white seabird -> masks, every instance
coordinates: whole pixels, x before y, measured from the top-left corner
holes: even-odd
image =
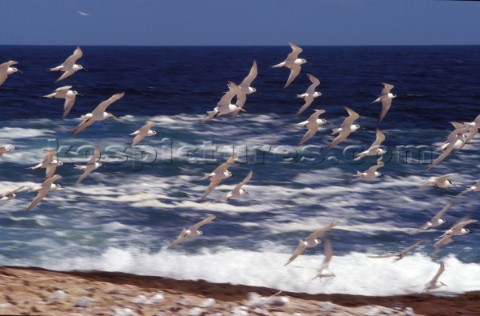
[[[83,52],[79,46],[78,45],[73,54],[68,57],[62,64],[56,67],[50,68],[50,71],[61,71],[65,72],[55,81],[57,82],[62,80],[72,75],[79,70],[83,69],[83,65],[75,64],[76,61],[83,56]]]
[[[212,215],[210,215],[205,219],[188,228],[188,229],[183,228],[181,232],[178,236],[166,249],[170,249],[174,247],[186,239],[190,237],[195,237],[199,236],[203,234],[203,232],[199,230],[200,227],[214,220],[216,217]]]
[[[301,65],[307,62],[305,59],[298,58],[298,55],[304,50],[298,46],[292,43],[289,43],[290,47],[292,48],[292,52],[287,56],[286,60],[278,64],[271,66],[275,68],[280,67],[286,67],[290,69],[290,74],[286,83],[284,87],[285,88],[293,82],[300,72],[301,70]]]

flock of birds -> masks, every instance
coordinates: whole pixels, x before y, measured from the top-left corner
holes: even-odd
[[[228,81],[228,90],[213,109],[201,120],[205,122],[229,114],[233,117],[244,110],[247,96],[257,91],[251,86],[258,74],[257,63],[254,61],[249,73],[239,85]],[[17,192],[27,189],[38,194],[26,209],[30,211],[51,191],[62,189],[61,185],[54,183],[62,178],[55,169],[63,163],[55,158],[56,151],[47,149],[43,161],[29,169],[46,168],[45,180],[39,186],[27,188],[23,185],[0,196],[0,200],[10,200],[15,198]],[[480,127],[480,114],[473,122],[451,122],[454,128],[443,145],[438,149],[441,153],[427,168],[432,168],[441,162],[454,150],[460,150],[473,139]],[[376,129],[376,140],[364,151],[356,154],[354,161],[369,157],[377,157],[376,164],[362,172],[358,171],[352,182],[379,177],[381,173],[377,170],[385,165],[381,156],[387,152],[381,145],[386,136],[380,129]],[[115,94],[98,105],[92,112],[81,116],[82,121],[70,134],[75,135],[83,131],[95,122],[116,117],[106,109],[124,96],[124,92]],[[332,135],[337,135],[326,148],[330,150],[347,139],[349,135],[361,127],[354,122],[361,116],[349,107],[344,107],[348,114],[339,127],[332,129]],[[211,172],[205,174],[204,178],[211,182],[199,200],[205,200],[223,180],[233,176],[229,169],[235,162],[237,157],[234,153],[230,158]],[[271,67],[285,67],[290,69],[290,74],[283,88],[288,87],[300,74],[302,65],[306,63],[305,59],[299,57],[303,50],[297,45],[290,43],[292,51],[285,60]],[[299,240],[297,248],[285,264],[288,265],[303,253],[305,249],[314,247],[323,242],[319,238],[339,224],[337,220],[309,234],[307,238]],[[463,219],[444,232],[435,244],[432,258],[441,247],[453,242],[453,237],[467,234],[469,230],[464,227],[477,221],[473,219]],[[308,129],[297,146],[302,146],[313,137],[326,120],[319,118],[326,110],[316,109],[307,119],[297,124]],[[64,72],[56,81],[64,80],[83,68],[77,61],[84,54],[78,46],[72,55],[67,58],[64,63],[49,70]],[[71,85],[58,88],[52,93],[43,97],[65,99],[62,118],[66,118],[73,106],[78,92],[73,90]],[[180,234],[167,248],[171,249],[187,239],[202,235],[201,227],[213,221],[216,217],[211,215],[188,228],[183,228]],[[296,95],[305,101],[296,114],[301,115],[321,93],[315,90],[320,84],[320,80],[311,74],[307,74],[311,84],[305,93]],[[379,117],[379,123],[384,119],[392,104],[392,100],[396,97],[391,91],[395,86],[383,82],[383,88],[379,96],[372,103],[381,102],[382,107]],[[102,152],[97,146],[95,151],[85,165],[76,165],[75,168],[83,172],[76,182],[78,184],[103,164],[99,161]],[[332,277],[336,275],[328,269],[333,253],[331,243],[327,238],[323,240],[325,252],[324,260],[315,278]],[[230,191],[213,201],[237,199],[247,192],[243,187],[252,179],[254,173],[250,171],[243,180]],[[450,200],[432,219],[417,229],[416,233],[440,226],[447,221],[442,217],[452,204]],[[132,146],[136,145],[146,137],[157,135],[153,129],[155,122],[149,121],[143,127],[129,135],[134,136]],[[454,174],[449,174],[430,178],[424,183],[439,188],[447,188],[453,185],[450,179]],[[8,76],[18,71],[15,61],[7,61],[0,65],[0,86],[5,82]],[[444,263],[440,261],[440,267],[432,280],[425,285],[425,291],[433,290],[445,285],[439,278],[445,269]],[[397,262],[424,241],[420,240],[398,253],[369,257],[376,258],[385,258],[396,257]],[[480,191],[480,179],[476,184],[469,187],[458,195]],[[14,150],[15,146],[8,144],[0,146],[0,156]]]

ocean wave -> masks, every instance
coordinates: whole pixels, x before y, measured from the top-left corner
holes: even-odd
[[[203,249],[200,253],[194,254],[185,253],[180,251],[163,249],[155,253],[147,252],[141,249],[129,249],[109,248],[97,256],[78,257],[70,256],[59,261],[41,257],[41,267],[64,270],[90,270],[115,271],[166,277],[177,279],[202,279],[212,282],[264,286],[286,291],[310,293],[337,293],[378,296],[397,295],[422,292],[425,284],[431,280],[438,269],[439,264],[426,255],[417,253],[397,262],[390,259],[369,259],[366,254],[354,252],[343,256],[334,256],[330,263],[330,269],[336,276],[331,278],[315,279],[316,271],[322,263],[323,255],[302,255],[289,266],[283,266],[290,255],[271,251],[256,252],[227,249],[221,248],[217,251]],[[471,277],[480,273],[480,264],[464,263],[453,255],[442,258],[446,268],[439,280],[449,285],[432,293],[443,293],[456,294],[480,289],[480,279]]]

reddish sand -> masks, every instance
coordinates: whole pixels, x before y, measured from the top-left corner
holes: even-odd
[[[203,281],[183,281],[157,277],[97,271],[81,271],[59,272],[36,268],[2,267],[0,271],[0,315],[116,315],[120,316],[141,315],[216,315],[262,315],[292,315],[296,313],[303,315],[374,315],[376,310],[379,315],[434,315],[438,316],[469,315],[476,316],[480,315],[480,292],[472,292],[453,297],[441,297],[424,294],[382,297],[335,294],[323,294],[315,295],[285,292],[267,288],[226,284],[216,284]]]

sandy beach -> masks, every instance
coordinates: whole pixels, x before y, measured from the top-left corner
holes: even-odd
[[[0,272],[0,315],[115,315],[119,316],[136,315],[439,315],[480,315],[480,292],[472,292],[453,297],[442,297],[424,294],[382,297],[334,294],[323,294],[313,295],[298,293],[280,292],[274,289],[230,284],[216,284],[203,281],[176,280],[159,277],[134,275],[124,273],[93,271],[77,271],[61,272],[32,267],[1,267]]]

